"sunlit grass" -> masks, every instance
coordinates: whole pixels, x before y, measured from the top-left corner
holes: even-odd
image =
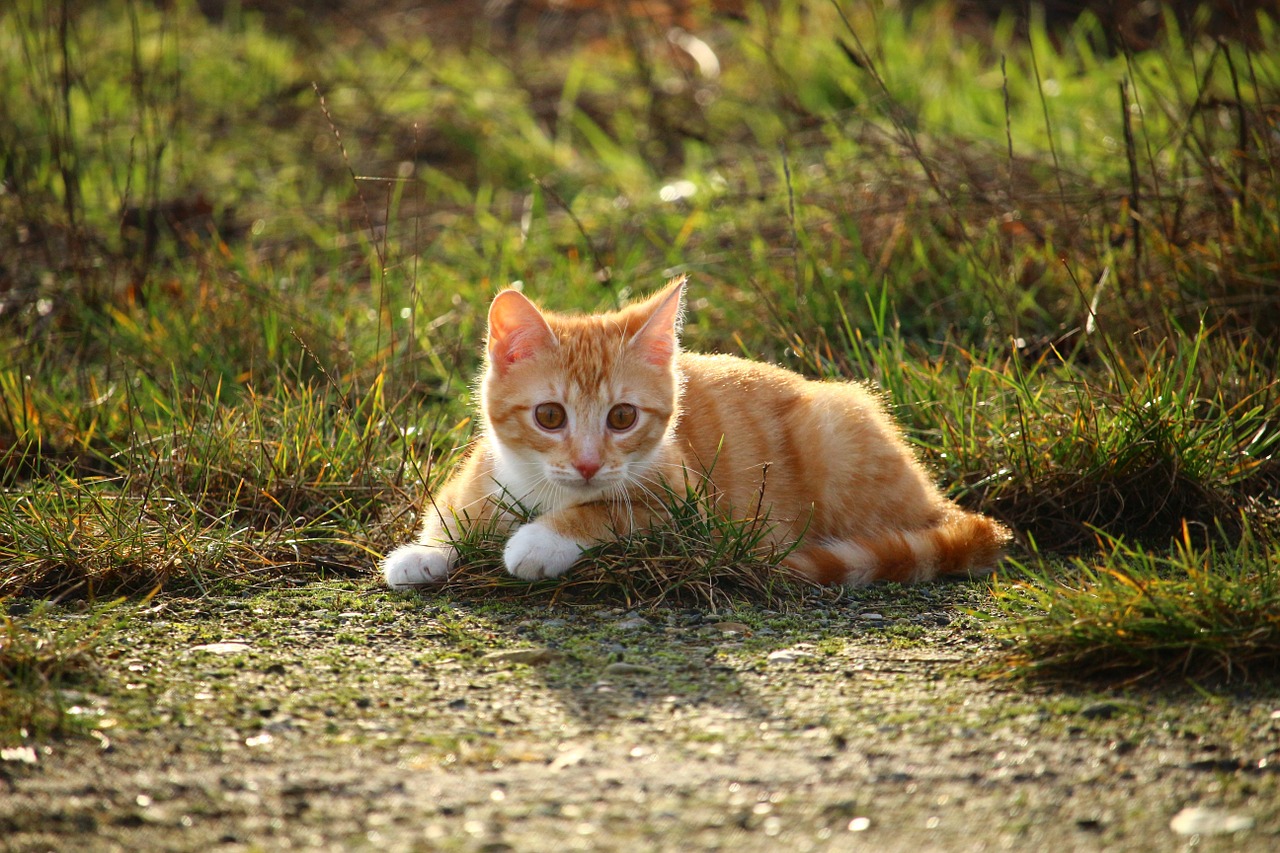
[[[442,588],[451,594],[474,597],[533,599],[563,602],[612,602],[629,607],[692,606],[714,611],[746,603],[777,607],[801,605],[806,598],[836,595],[835,591],[821,589],[800,576],[781,568],[778,563],[788,552],[767,541],[772,527],[765,507],[749,517],[727,517],[717,512],[705,483],[677,488],[667,485],[663,495],[666,518],[661,525],[635,531],[588,550],[565,578],[530,583],[505,574],[501,552],[507,538],[497,532],[496,525],[472,525],[456,543],[460,564]],[[510,509],[520,519],[520,507]]]
[[[37,443],[6,455],[5,500],[0,503],[0,524],[8,533],[0,542],[0,596],[29,592],[99,596],[160,586],[205,592],[223,580],[333,571],[357,574],[373,561],[367,531],[379,529],[387,507],[431,470],[432,427],[403,424],[387,409],[382,382],[376,379],[358,398],[326,385],[279,386],[223,402],[215,386],[152,400],[171,419],[164,424],[140,419],[128,425],[134,440],[124,447],[88,447],[70,460],[49,459]]]
[[[89,689],[102,671],[97,649],[103,637],[123,626],[127,616],[117,604],[102,607],[92,614],[69,614],[56,619],[45,604],[20,607],[7,601],[6,611],[0,617],[0,745],[11,746],[24,741],[38,741],[53,735],[63,735],[83,731],[92,721],[75,713],[76,708],[69,696],[69,691]],[[20,610],[23,614],[21,619],[9,610]]]
[[[1236,545],[1196,546],[1189,535],[1167,555],[1111,538],[1101,538],[1099,555],[1074,559],[1066,566],[1052,560],[1009,571],[995,589],[995,605],[1000,616],[992,627],[1011,644],[1004,666],[1012,674],[1071,680],[1101,678],[1113,681],[1188,679],[1211,686],[1227,681],[1261,681],[1273,678],[1280,667],[1280,550],[1245,534]]]
[[[544,52],[528,37],[461,50],[406,31],[401,42],[347,38],[320,23],[306,44],[246,13],[211,23],[190,3],[161,12],[130,0],[95,5],[60,28],[60,4],[25,0],[0,13],[0,219],[16,224],[0,240],[0,596],[104,596],[153,590],[203,593],[324,573],[364,574],[412,529],[409,507],[439,481],[468,439],[485,308],[494,291],[514,281],[555,311],[611,308],[686,270],[692,275],[686,345],[780,362],[815,377],[868,379],[883,389],[905,430],[959,502],[1009,523],[1032,579],[998,594],[1022,666],[1128,646],[1127,633],[1070,631],[1058,619],[1132,587],[1192,614],[1207,589],[1225,603],[1194,618],[1254,625],[1243,591],[1274,568],[1280,403],[1276,353],[1280,211],[1274,142],[1280,54],[1274,26],[1259,25],[1260,47],[1174,35],[1143,54],[1109,53],[1090,18],[1052,36],[1033,21],[1024,40],[1004,18],[981,37],[957,38],[950,8],[917,9],[909,19],[878,7],[790,2],[705,26],[719,76],[694,68],[647,18],[596,43]],[[456,584],[469,595],[569,596],[629,603],[804,600],[813,591],[780,576],[753,523],[719,520],[674,497],[674,525],[599,548],[562,583],[529,585],[501,576],[498,543],[477,539]],[[1192,655],[1185,671],[1233,676],[1265,670],[1267,634]],[[1163,674],[1191,633],[1170,630],[1168,648],[1134,667]],[[1139,611],[1115,607],[1111,622],[1121,627]]]

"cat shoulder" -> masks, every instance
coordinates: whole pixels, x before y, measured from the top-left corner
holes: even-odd
[[[732,355],[681,352],[679,362],[686,396],[709,395],[719,398],[728,395],[734,398],[745,396],[762,400],[815,403],[825,402],[872,412],[886,412],[892,402],[875,383],[853,379],[812,379],[780,365],[750,360]]]
[[[716,353],[702,353],[682,351],[679,356],[679,367],[686,373],[708,378],[747,379],[753,378],[774,379],[792,378],[803,381],[803,377],[780,366],[732,355]]]
[[[744,390],[774,388],[779,390],[800,388],[813,382],[798,373],[778,365],[725,354],[710,354],[681,352],[679,365],[688,380],[719,386],[735,387]]]

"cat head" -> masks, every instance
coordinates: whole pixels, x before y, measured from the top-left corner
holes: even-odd
[[[684,284],[682,276],[651,297],[614,313],[570,317],[543,312],[516,290],[507,290],[495,297],[489,312],[486,367],[480,390],[486,434],[497,458],[499,479],[516,500],[532,502],[544,511],[621,493],[628,485],[644,479],[646,466],[653,461],[677,414],[679,386],[676,366]]]

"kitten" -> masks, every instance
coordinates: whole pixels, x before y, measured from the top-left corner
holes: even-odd
[[[560,576],[592,545],[661,520],[664,483],[683,493],[686,484],[705,479],[720,513],[741,517],[767,511],[773,544],[785,547],[801,540],[783,563],[816,582],[827,584],[927,580],[942,575],[979,575],[994,569],[1010,531],[989,518],[962,510],[938,491],[874,393],[858,383],[812,381],[781,368],[728,356],[680,352],[683,277],[643,302],[603,315],[565,316],[542,312],[515,289],[498,293],[489,310],[486,365],[480,389],[483,429],[462,465],[432,499],[419,540],[391,551],[381,569],[393,588],[444,580],[458,560],[452,541],[470,524],[494,521],[511,532],[502,556],[508,573],[526,579]],[[534,513],[534,519],[521,525],[504,507],[515,502]]]

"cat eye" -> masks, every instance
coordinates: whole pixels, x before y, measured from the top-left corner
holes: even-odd
[[[566,412],[562,405],[555,403],[543,403],[536,406],[534,410],[534,417],[538,425],[547,431],[555,431],[560,429],[566,424]]]
[[[625,431],[635,424],[637,417],[637,411],[634,405],[624,403],[616,405],[610,410],[607,416],[607,424],[610,429],[616,431]]]

